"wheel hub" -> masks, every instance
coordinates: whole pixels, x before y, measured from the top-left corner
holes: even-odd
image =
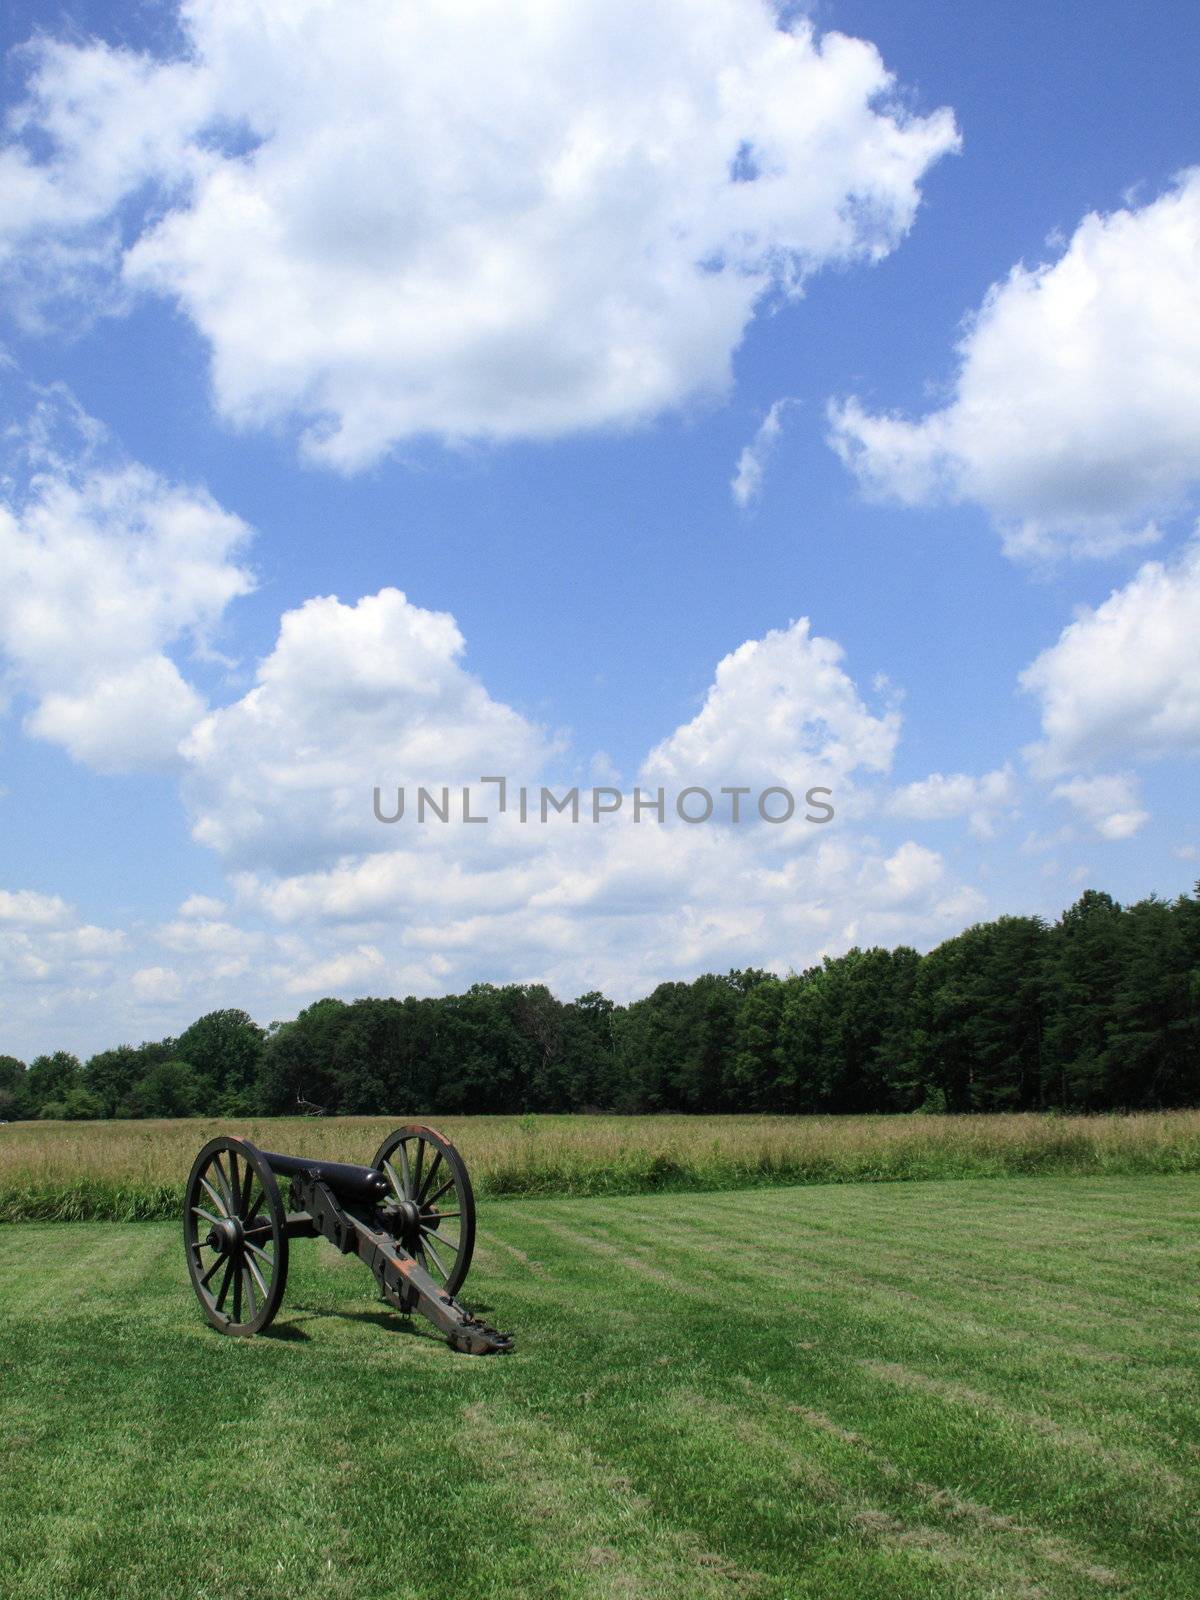
[[[418,1205],[412,1200],[405,1199],[397,1202],[395,1207],[396,1233],[406,1248],[411,1249],[416,1243],[419,1237],[420,1225],[420,1211]]]
[[[208,1247],[223,1255],[231,1254],[241,1243],[243,1235],[242,1224],[235,1218],[223,1220],[213,1225],[205,1241]]]

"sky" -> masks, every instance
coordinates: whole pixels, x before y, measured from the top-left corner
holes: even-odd
[[[1000,913],[1056,915],[1089,886],[1126,900],[1189,892],[1200,873],[1195,763],[1200,747],[1200,115],[1195,94],[1200,22],[1193,5],[858,3],[773,7],[748,0],[391,4],[389,0],[205,0],[131,7],[13,2],[4,14],[0,228],[0,1052],[90,1051],[177,1032],[206,1010],[239,1005],[266,1025],[326,995],[445,994],[479,982],[545,982],[564,999],[598,988],[623,1001],[667,980],[749,965],[796,972],[855,944],[933,944]],[[417,786],[451,789],[451,821],[417,817]],[[713,817],[691,824],[675,808],[688,788],[714,795]],[[581,794],[581,819],[538,808],[541,788]],[[787,821],[763,820],[757,797],[774,788],[798,800]],[[406,791],[399,822],[376,820],[374,789]],[[811,788],[827,790],[832,820],[812,820]],[[664,789],[664,821],[632,806]],[[596,786],[622,801],[592,820]],[[750,791],[737,823],[723,787]]]

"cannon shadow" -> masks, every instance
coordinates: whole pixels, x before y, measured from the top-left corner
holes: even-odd
[[[437,1343],[443,1342],[438,1331],[415,1322],[412,1316],[403,1314],[391,1308],[359,1310],[312,1305],[298,1305],[293,1313],[277,1320],[261,1331],[258,1337],[286,1342],[309,1342],[311,1337],[300,1324],[314,1320],[345,1320],[374,1324],[393,1334],[404,1335]],[[473,1314],[483,1314],[494,1309],[488,1304],[473,1301],[468,1308]]]

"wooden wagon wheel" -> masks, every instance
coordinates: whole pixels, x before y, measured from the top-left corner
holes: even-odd
[[[416,1123],[396,1129],[384,1139],[371,1164],[385,1175],[393,1191],[385,1207],[393,1219],[398,1241],[452,1297],[465,1279],[471,1261],[475,1236],[475,1210],[473,1193],[464,1162],[451,1142],[434,1129]]]
[[[197,1156],[187,1183],[184,1217],[184,1233],[188,1267],[193,1287],[208,1320],[222,1333],[247,1337],[264,1330],[274,1318],[285,1288],[288,1265],[288,1239],[285,1214],[275,1176],[258,1150],[241,1140],[222,1136],[208,1142]]]

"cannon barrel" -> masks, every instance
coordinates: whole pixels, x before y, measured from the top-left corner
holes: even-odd
[[[376,1169],[354,1164],[325,1161],[261,1151],[261,1155],[271,1169],[278,1175],[293,1177],[303,1176],[324,1183],[334,1192],[347,1198],[370,1202],[379,1200],[390,1191],[386,1178]]]

